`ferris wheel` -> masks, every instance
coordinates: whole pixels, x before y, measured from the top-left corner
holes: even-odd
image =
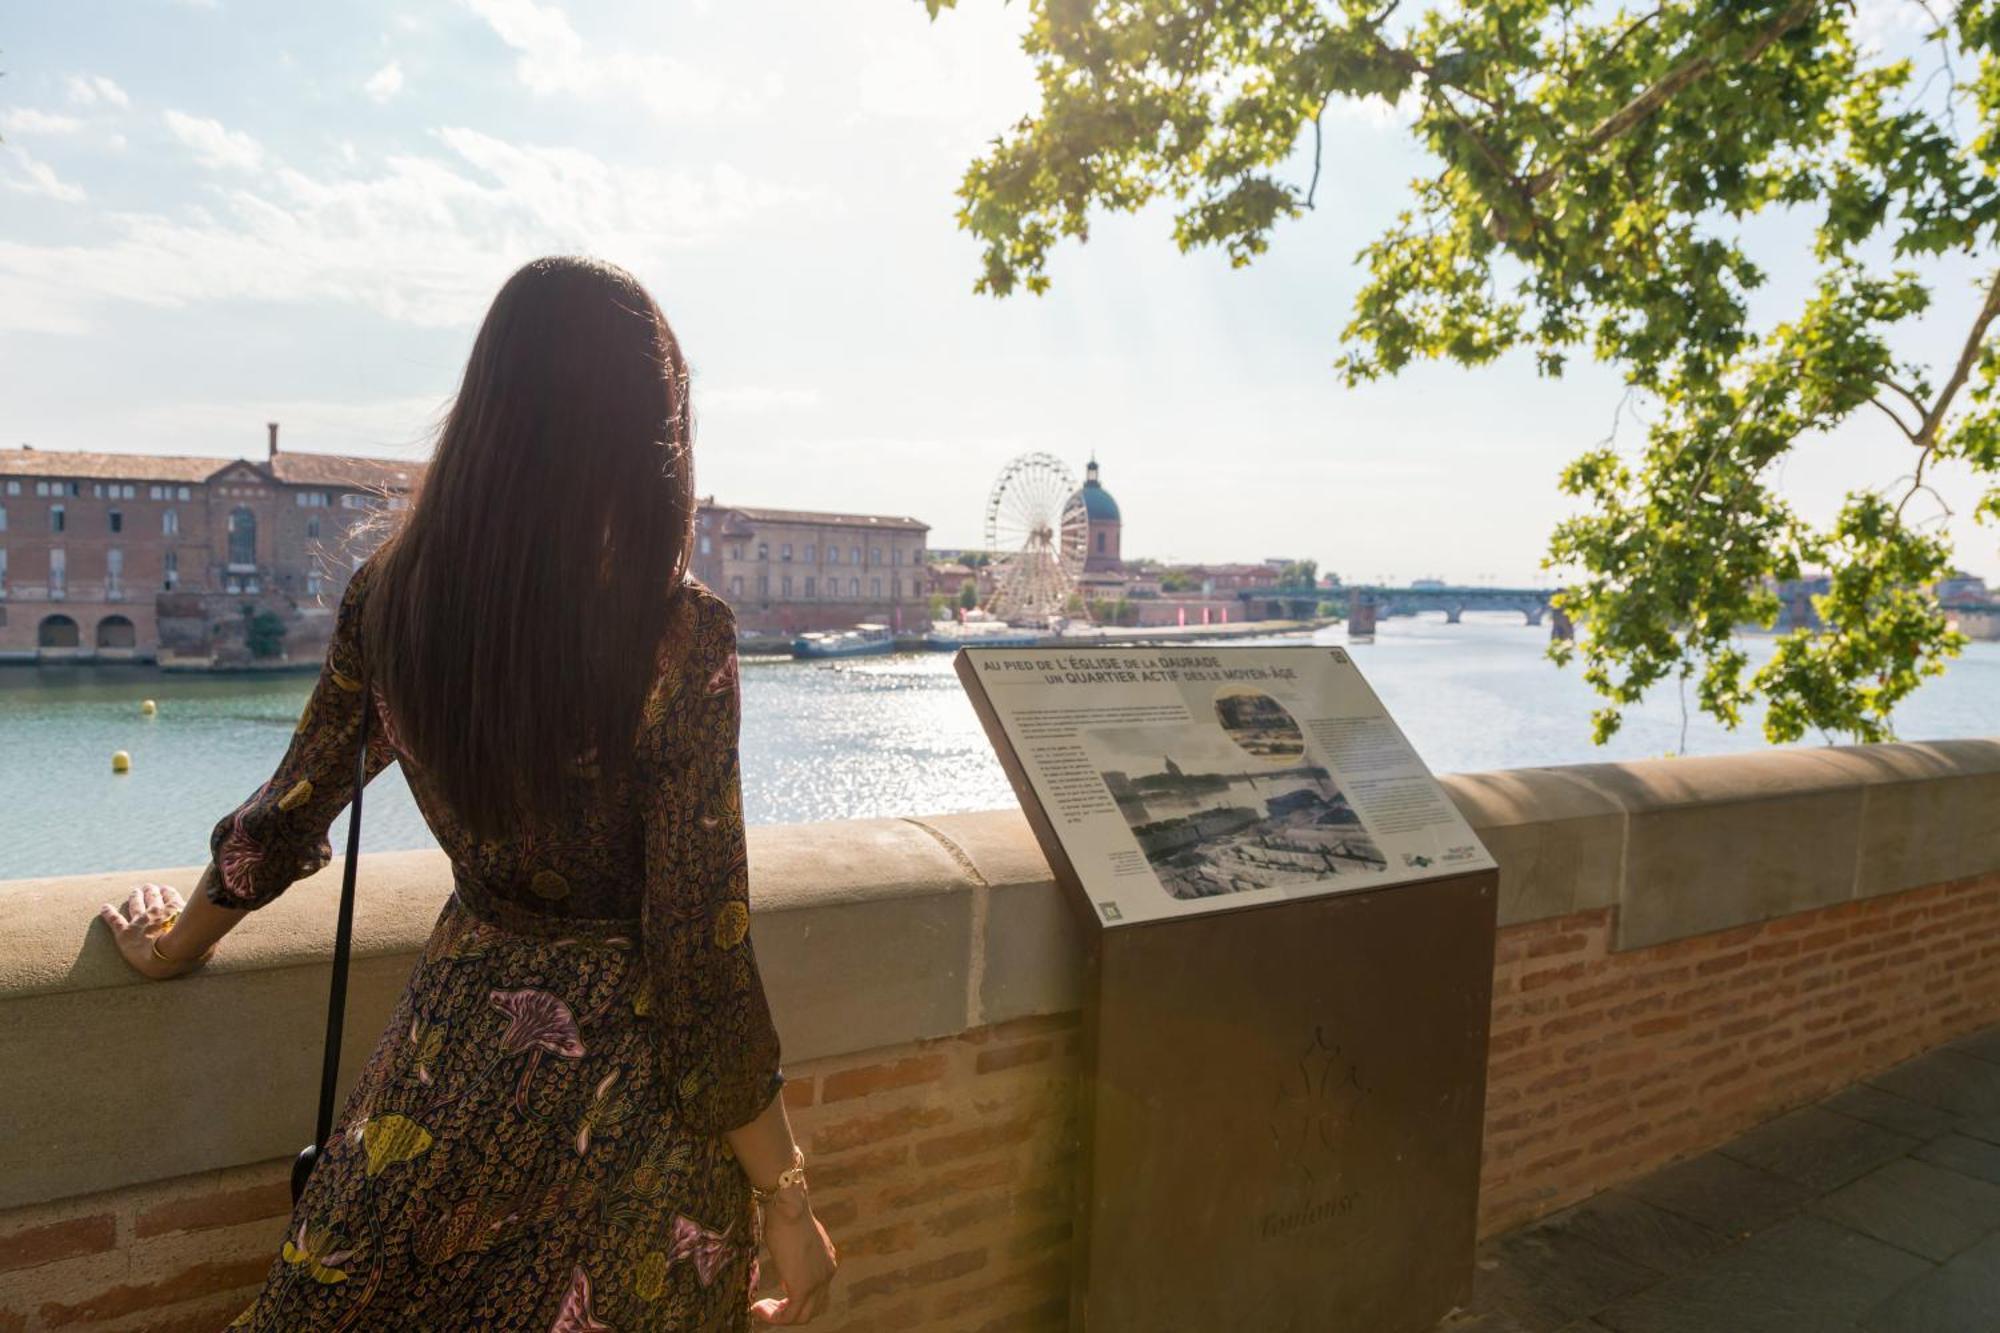
[[[993,554],[993,589],[988,608],[996,617],[1040,621],[1069,612],[1088,550],[1088,518],[1077,483],[1064,464],[1050,453],[1034,452],[1015,457],[1001,470],[986,505],[985,547]]]

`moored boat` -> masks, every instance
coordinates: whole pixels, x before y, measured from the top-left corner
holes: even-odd
[[[1035,646],[1053,633],[1046,627],[1012,624],[978,609],[964,614],[961,620],[935,620],[923,640],[925,648],[932,651],[954,651],[960,647],[977,646],[1000,647]]]
[[[799,659],[840,658],[889,653],[896,649],[895,634],[891,628],[883,624],[863,623],[846,630],[806,632],[795,638],[792,645],[792,656]]]
[[[954,651],[962,647],[976,646],[995,647],[1036,646],[1049,636],[1048,631],[999,624],[989,627],[952,626],[935,628],[925,634],[923,642],[926,649],[933,651]]]

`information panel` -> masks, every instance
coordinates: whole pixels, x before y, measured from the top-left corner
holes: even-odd
[[[1102,926],[1114,927],[1490,869],[1493,861],[1342,648],[1305,644],[1197,647],[966,648],[957,667],[1023,801],[1045,839],[1051,832]]]

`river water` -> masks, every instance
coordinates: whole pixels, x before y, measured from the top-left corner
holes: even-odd
[[[311,683],[310,676],[166,676],[145,667],[11,668],[0,668],[0,880],[202,862],[211,826],[264,780],[282,753]],[[753,823],[936,813],[1010,805],[1013,797],[944,654],[914,654],[821,665],[751,659],[744,663],[743,759],[746,813]],[[1524,626],[1517,615],[1468,616],[1460,626],[1429,618],[1387,620],[1374,643],[1354,648],[1360,667],[1433,770],[1444,772],[1764,748],[1755,720],[1733,734],[1695,713],[1685,719],[1672,690],[1628,713],[1624,730],[1605,748],[1591,745],[1588,718],[1596,698],[1572,671],[1558,670],[1542,656],[1547,630]],[[2000,735],[2000,643],[1979,643],[1905,704],[1896,722],[1906,740]],[[407,789],[393,768],[369,787],[364,846],[372,851],[433,845]],[[109,756],[121,748],[133,756],[130,774],[113,775]],[[1317,637],[1328,644],[1347,642],[1336,626]],[[158,715],[141,717],[139,701],[157,699]],[[1761,660],[1770,641],[1752,639],[1753,656]],[[343,845],[344,820],[332,832],[335,847]]]

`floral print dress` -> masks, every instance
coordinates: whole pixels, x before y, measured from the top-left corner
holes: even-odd
[[[641,725],[634,778],[608,787],[577,827],[522,827],[501,841],[471,838],[404,753],[368,678],[359,614],[373,570],[364,565],[344,595],[326,662],[286,756],[269,782],[217,826],[200,891],[228,908],[258,908],[329,861],[328,827],[352,797],[363,708],[373,707],[368,774],[399,760],[426,819],[451,860],[456,888],[300,1199],[258,1298],[230,1327],[300,1333],[352,1330],[484,1330],[577,1333],[746,1328],[756,1243],[747,1180],[720,1135],[758,1116],[779,1089],[778,1046],[751,949],[737,747],[739,700],[733,618],[726,604],[691,579],[677,597],[675,627]]]

